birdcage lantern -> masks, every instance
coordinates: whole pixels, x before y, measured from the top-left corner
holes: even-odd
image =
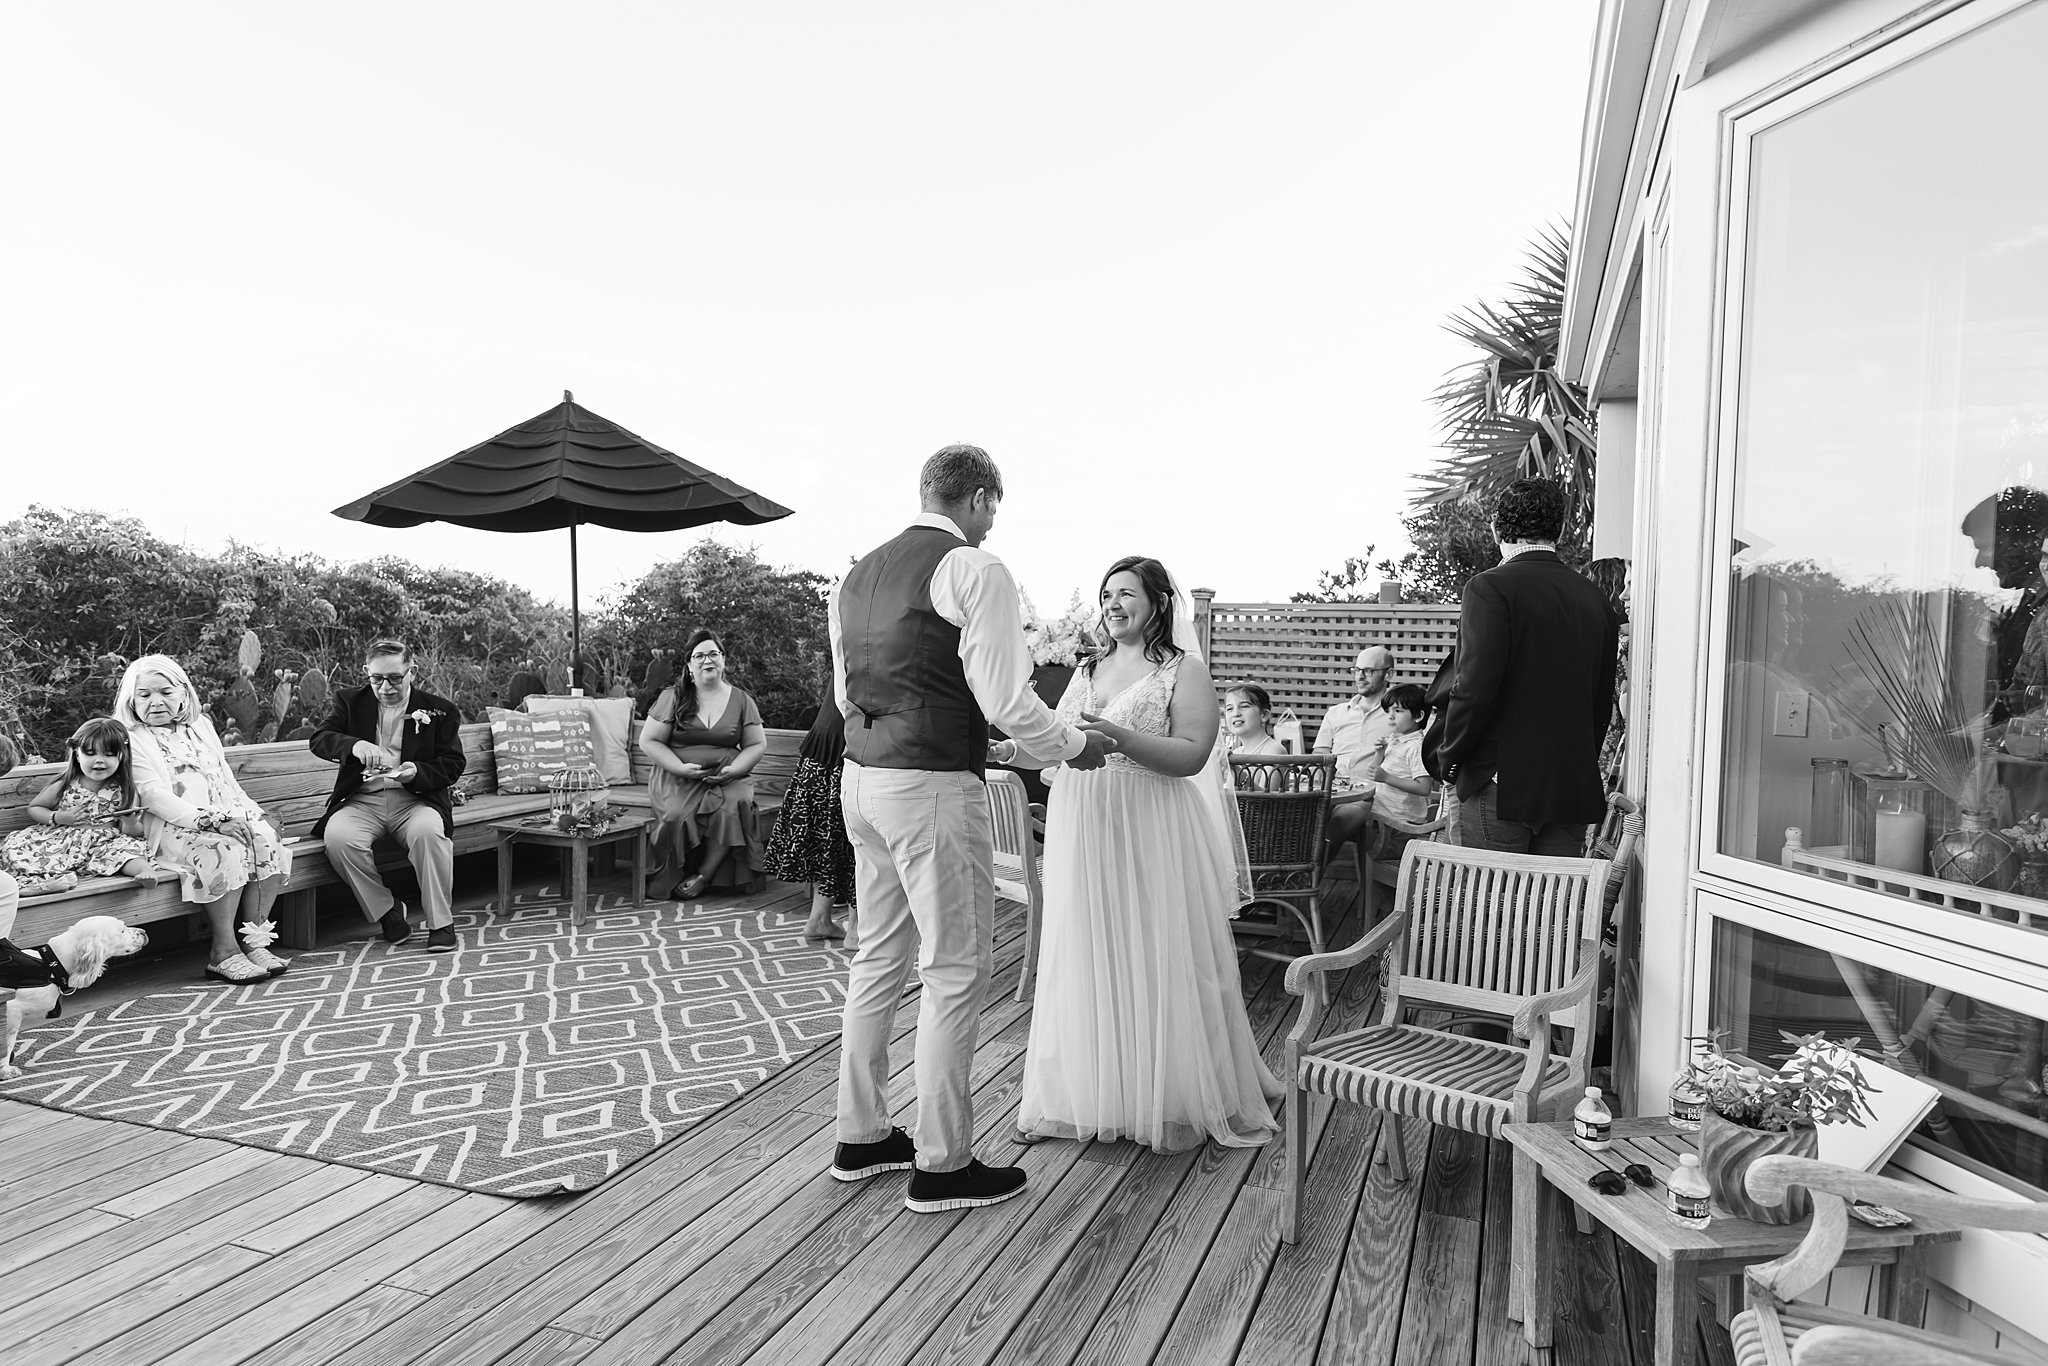
[[[588,835],[598,833],[608,827],[616,817],[616,809],[610,800],[608,782],[597,767],[586,764],[571,766],[548,776],[551,825],[564,833]]]

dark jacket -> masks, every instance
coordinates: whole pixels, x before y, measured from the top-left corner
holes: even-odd
[[[1463,594],[1454,681],[1446,711],[1439,762],[1455,779],[1460,800],[1476,798],[1490,779],[1498,783],[1497,810],[1500,819],[1534,825],[1592,823],[1602,818],[1605,798],[1597,761],[1613,706],[1620,624],[1601,590],[1549,551],[1536,549],[1470,579]]]
[[[445,833],[453,838],[451,788],[464,771],[467,762],[460,739],[461,714],[451,702],[413,687],[407,712],[428,711],[432,718],[423,727],[408,719],[402,723],[400,761],[416,764],[417,774],[402,786],[440,813]],[[364,764],[351,753],[357,741],[375,741],[378,704],[369,684],[337,692],[329,715],[308,742],[313,754],[341,765],[325,811],[310,836],[318,839],[333,813],[364,785]]]

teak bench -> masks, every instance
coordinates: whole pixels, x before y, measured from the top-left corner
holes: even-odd
[[[231,747],[225,752],[239,782],[293,844],[293,874],[273,912],[283,946],[309,948],[316,942],[317,890],[341,882],[319,842],[307,838],[332,789],[336,766],[313,755],[303,740]],[[22,899],[12,939],[20,945],[42,944],[82,916],[114,914],[133,926],[203,918],[201,910],[182,901],[175,877],[152,886],[125,875],[87,880],[64,894]],[[456,855],[496,850],[492,822],[548,810],[550,793],[498,794],[489,725],[475,722],[460,728],[467,766],[457,785],[468,799],[454,808]],[[754,771],[758,808],[771,828],[798,760],[803,731],[768,729],[768,751]],[[25,765],[0,778],[0,837],[29,823],[27,808],[35,796],[64,770],[62,764]],[[611,786],[611,797],[625,805],[646,806],[652,766],[635,748],[632,783]],[[403,867],[404,853],[395,843],[379,843],[379,868]]]

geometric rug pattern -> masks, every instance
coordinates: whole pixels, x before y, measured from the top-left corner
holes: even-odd
[[[294,954],[289,974],[250,985],[196,984],[72,1017],[26,1023],[16,1058],[27,1070],[0,1095],[62,1110],[179,1131],[501,1195],[534,1196],[588,1190],[838,1033],[848,955],[804,942],[801,916],[719,903],[614,905],[595,898],[580,932],[561,903],[457,912],[458,951],[434,956],[423,952],[423,932],[396,948],[378,938]]]

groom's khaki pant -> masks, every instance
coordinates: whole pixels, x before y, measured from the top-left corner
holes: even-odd
[[[991,972],[994,895],[991,825],[983,782],[971,773],[864,767],[849,761],[843,767],[841,800],[847,832],[855,850],[859,950],[851,965],[844,1013],[836,1137],[843,1143],[875,1143],[888,1135],[888,1051],[892,1026],[915,957],[922,986],[913,1068],[919,1108],[913,1135],[920,1169],[938,1172],[960,1169],[971,1161],[974,1123],[970,1076],[981,1007]]]

